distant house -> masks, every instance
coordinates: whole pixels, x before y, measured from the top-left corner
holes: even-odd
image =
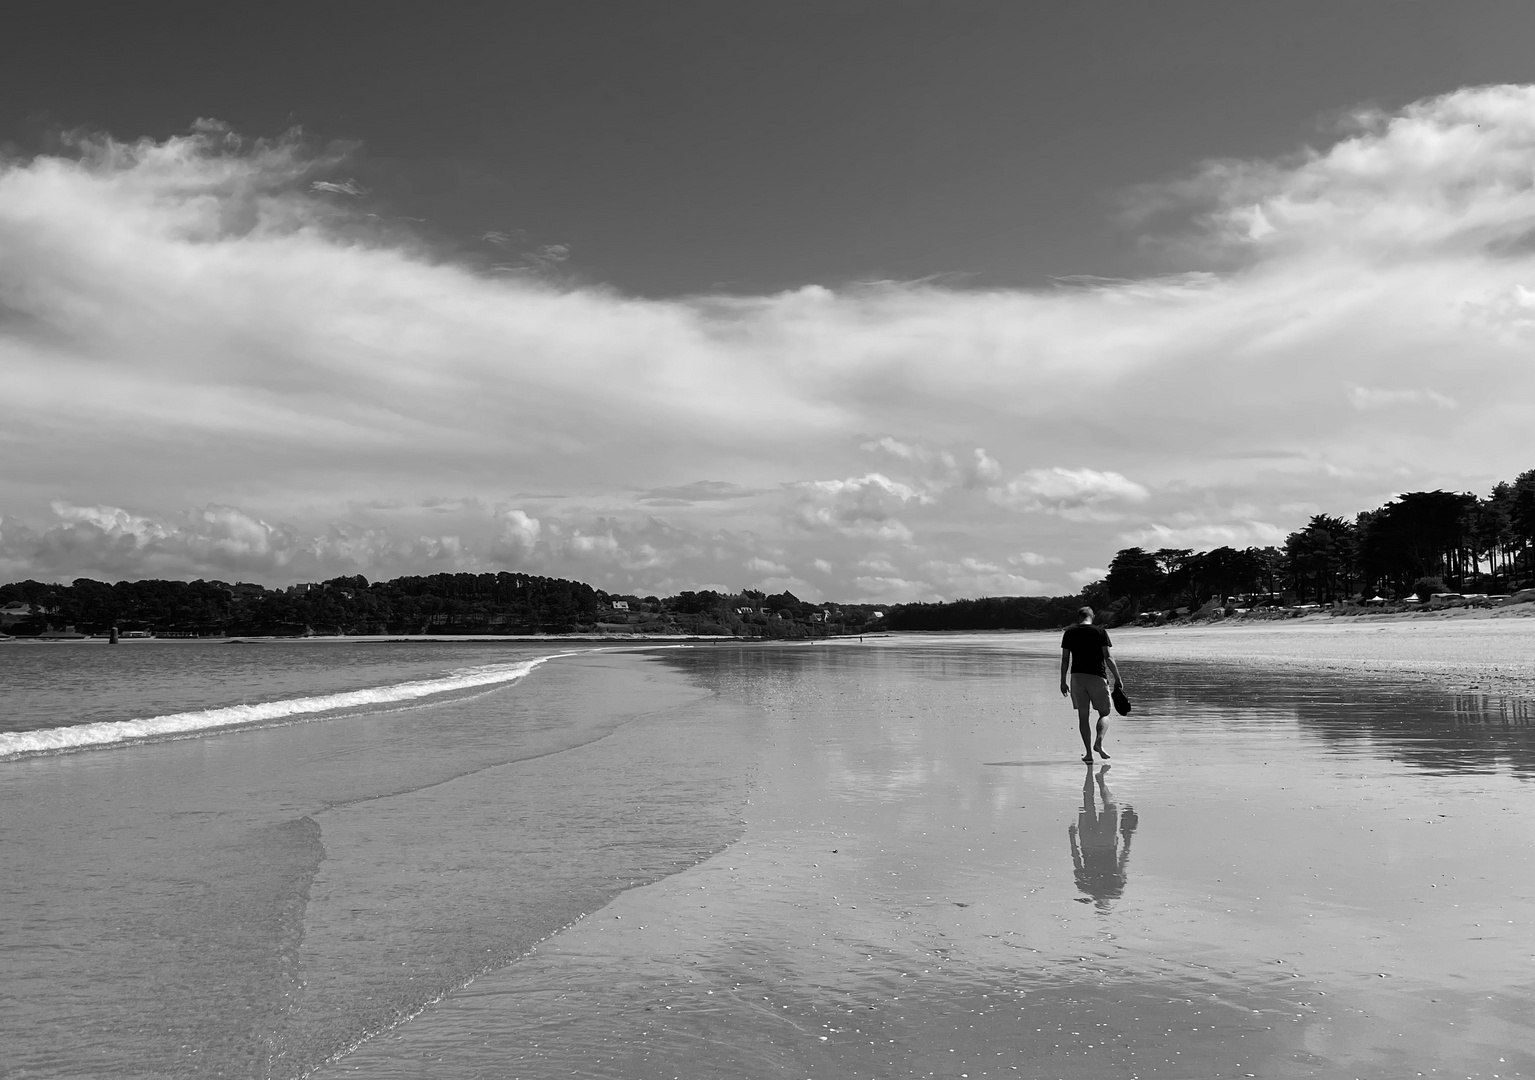
[[[883,611],[878,610],[871,612],[870,619],[880,619],[884,618],[885,614]]]
[[[613,611],[630,611],[630,606],[628,600],[613,600],[611,604]]]

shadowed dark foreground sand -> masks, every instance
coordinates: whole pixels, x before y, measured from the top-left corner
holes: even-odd
[[[627,892],[509,966],[482,977],[321,1073],[391,1077],[1514,1077],[1535,1074],[1535,798],[1535,715],[1527,702],[1313,672],[1143,660],[1124,663],[1137,711],[1111,728],[1108,771],[1080,764],[1074,717],[1056,693],[1055,655],[1038,640],[1010,637],[764,648],[704,647],[654,659],[762,717],[749,748],[752,790],[740,841],[689,870]]]

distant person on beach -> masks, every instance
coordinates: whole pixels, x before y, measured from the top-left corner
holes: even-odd
[[[1116,686],[1123,683],[1118,668],[1110,654],[1111,642],[1106,630],[1093,625],[1094,612],[1090,606],[1079,608],[1079,622],[1065,631],[1062,641],[1061,693],[1069,697],[1079,716],[1079,730],[1085,752],[1082,760],[1091,764],[1095,750],[1102,758],[1109,758],[1102,745],[1106,730],[1107,718],[1112,708],[1107,674],[1112,672]],[[1088,712],[1094,708],[1099,712],[1095,734]]]

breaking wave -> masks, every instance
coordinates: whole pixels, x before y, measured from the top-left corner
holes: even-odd
[[[326,694],[224,706],[121,721],[98,722],[27,731],[0,733],[0,760],[35,754],[95,748],[200,734],[221,729],[298,719],[319,719],[324,714],[416,700],[442,694],[487,687],[519,680],[545,661],[570,654],[561,652],[513,664],[499,664],[461,670],[442,677]]]

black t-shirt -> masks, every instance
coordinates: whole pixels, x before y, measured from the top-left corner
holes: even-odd
[[[1062,649],[1071,652],[1070,672],[1106,677],[1105,651],[1113,646],[1105,629],[1089,624],[1079,624],[1066,629],[1062,641]]]

